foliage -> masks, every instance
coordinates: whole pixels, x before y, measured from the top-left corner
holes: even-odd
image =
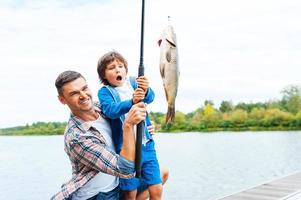
[[[233,103],[230,101],[222,101],[219,109],[222,113],[223,111],[223,113],[232,111],[234,108]]]
[[[301,91],[300,87],[292,85],[283,89],[281,92],[283,95],[282,101],[281,102],[284,109],[289,112],[295,114],[301,109]]]
[[[290,86],[281,91],[283,95],[282,100],[270,100],[266,102],[254,102],[249,103],[241,102],[235,105],[230,101],[222,101],[218,110],[214,108],[214,103],[210,100],[206,100],[203,107],[198,108],[193,112],[188,113],[184,117],[182,112],[181,115],[181,120],[175,120],[175,122],[168,127],[165,126],[163,120],[161,122],[163,125],[159,131],[208,131],[231,130],[286,130],[301,130],[301,103],[300,88],[296,86]]]
[[[64,130],[66,126],[66,123],[58,122],[37,122],[30,125],[26,124],[25,126],[20,126],[9,128],[0,129],[0,135],[60,135],[64,133]]]
[[[252,130],[301,130],[301,91],[299,87],[295,86],[289,86],[280,91],[283,95],[280,100],[270,100],[266,102],[247,103],[241,102],[235,105],[230,101],[222,101],[218,110],[215,108],[212,100],[206,100],[203,107],[199,107],[194,111],[186,114],[179,111],[176,112],[174,121],[170,124],[165,124],[165,114],[160,112],[150,112],[149,115],[155,126],[157,131],[166,132],[204,131],[220,131],[231,130],[235,131]],[[21,126],[10,128],[0,129],[0,135],[56,135],[63,134],[66,124],[61,122],[37,122],[30,125]]]
[[[230,114],[230,121],[231,121],[238,126],[243,126],[244,122],[246,121],[248,117],[248,113],[244,110],[240,109],[238,109],[234,111]]]
[[[213,106],[214,106],[214,102],[211,100],[205,100],[204,104],[205,106],[209,104]]]

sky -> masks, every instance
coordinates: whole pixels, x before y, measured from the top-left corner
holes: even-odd
[[[162,81],[159,71],[159,57],[160,51],[157,42],[167,24],[167,17],[171,15],[171,23],[176,33],[179,57],[180,79],[175,109],[185,113],[191,112],[202,106],[205,100],[212,100],[217,108],[222,100],[230,100],[235,104],[241,102],[262,102],[281,98],[281,90],[288,85],[300,85],[301,59],[301,0],[255,0],[251,1],[231,0],[194,1],[154,0],[146,1],[145,14],[144,58],[145,74],[156,94],[155,101],[148,106],[148,111],[166,112],[167,108]],[[139,63],[140,43],[141,1],[135,0],[88,0],[0,0],[0,68],[1,76],[0,80],[1,92],[0,104],[1,108],[0,128],[29,124],[39,121],[68,121],[69,109],[58,101],[54,82],[58,74],[66,70],[76,70],[84,75],[97,101],[97,92],[100,86],[96,70],[97,61],[105,53],[113,49],[118,51],[127,59],[129,66],[129,75],[136,76]]]

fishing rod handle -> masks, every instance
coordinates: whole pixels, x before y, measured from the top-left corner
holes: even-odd
[[[144,121],[141,121],[141,122],[137,124],[137,128],[136,141],[136,149],[135,164],[136,178],[140,178],[141,176],[141,167],[142,151],[142,139],[145,127],[144,125]]]

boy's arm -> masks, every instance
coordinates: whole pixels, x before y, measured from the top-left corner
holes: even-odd
[[[112,119],[116,119],[125,114],[130,110],[133,104],[132,99],[119,102],[115,102],[115,101],[109,90],[105,87],[104,87],[100,89],[98,93],[98,97],[101,107],[102,112],[108,117]]]
[[[143,101],[148,104],[152,103],[154,99],[155,95],[153,90],[149,87],[146,93],[145,97]]]

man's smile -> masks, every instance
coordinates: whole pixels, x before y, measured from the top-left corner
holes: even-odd
[[[88,99],[80,100],[79,103],[84,105],[85,104],[89,104],[90,102],[90,98],[86,98]]]

